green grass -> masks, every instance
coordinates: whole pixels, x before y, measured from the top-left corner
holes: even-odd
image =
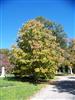
[[[15,80],[12,80],[8,79],[10,80],[6,79],[1,79],[0,77],[0,100],[26,100],[35,93],[39,90],[45,85],[41,84],[35,84],[27,82],[23,82]]]

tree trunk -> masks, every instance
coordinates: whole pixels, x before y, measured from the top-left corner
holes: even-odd
[[[70,67],[69,65],[70,73],[71,74],[73,74],[72,69],[71,65]]]

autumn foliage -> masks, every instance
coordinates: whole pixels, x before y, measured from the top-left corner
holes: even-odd
[[[15,65],[14,72],[13,72],[16,76],[21,77],[29,76],[31,75],[35,78],[37,79],[42,78],[53,78],[56,72],[57,68],[58,65],[60,60],[61,60],[61,57],[63,60],[63,50],[61,49],[59,44],[56,39],[56,36],[53,36],[53,35],[52,31],[47,29],[47,28],[44,27],[44,24],[40,23],[41,22],[36,20],[32,20],[30,21],[23,25],[23,26],[19,32],[18,35],[19,35],[17,41],[17,45],[13,46],[13,47],[12,51],[14,60],[13,63]]]
[[[1,72],[1,68],[4,67],[5,67],[5,70],[6,74],[9,73],[11,73],[13,68],[13,67],[10,62],[8,57],[5,53],[1,53],[0,56],[0,74]]]

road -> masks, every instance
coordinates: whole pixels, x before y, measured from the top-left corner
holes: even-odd
[[[54,85],[50,85],[50,84],[46,86],[46,87],[42,89],[29,100],[75,100],[75,76],[59,76],[56,84]]]

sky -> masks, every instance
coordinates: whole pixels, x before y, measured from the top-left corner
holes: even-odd
[[[75,0],[0,0],[0,48],[8,48],[10,49],[12,45],[16,43],[17,35],[19,30],[26,21],[36,18],[37,16],[41,16],[45,17],[45,18],[56,22],[57,23],[61,24],[64,28],[64,30],[67,34],[68,38],[75,38],[75,27],[74,29],[75,25]]]

